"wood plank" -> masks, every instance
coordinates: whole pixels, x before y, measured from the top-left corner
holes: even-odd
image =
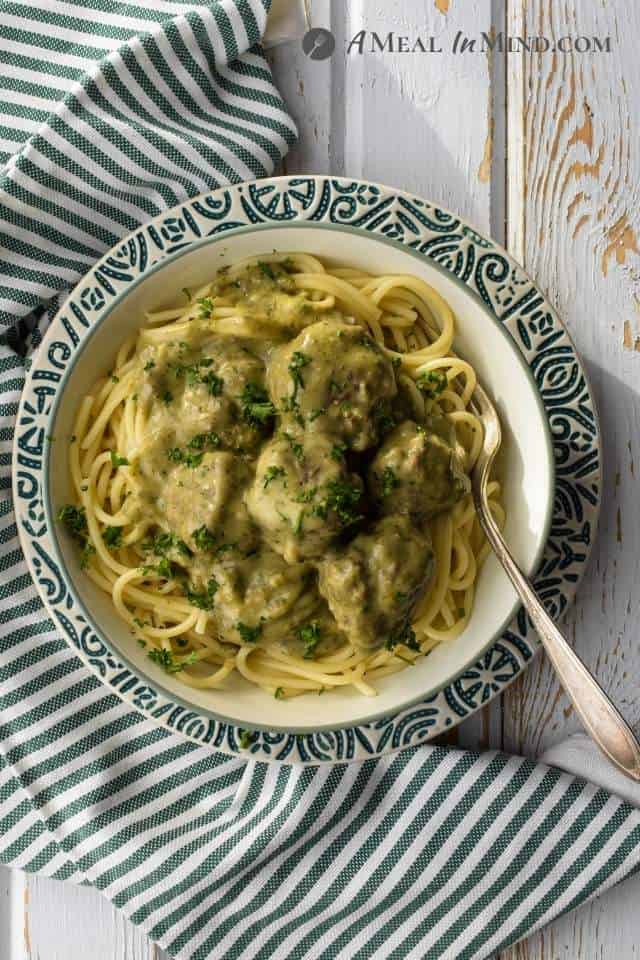
[[[532,64],[526,77],[525,134],[528,147],[521,193],[523,200],[525,265],[547,292],[567,324],[584,359],[593,384],[601,415],[605,477],[601,528],[592,563],[567,622],[567,630],[580,651],[633,723],[640,722],[640,705],[634,688],[640,661],[636,627],[640,610],[640,597],[634,587],[638,580],[640,523],[635,472],[640,421],[640,400],[637,387],[640,370],[640,354],[635,348],[635,338],[640,336],[640,257],[636,238],[640,230],[640,156],[637,149],[637,132],[640,121],[640,64],[633,43],[634,33],[640,26],[640,8],[617,2],[580,7],[579,19],[575,0],[559,9],[537,0],[528,5],[528,30],[556,37],[578,34],[613,37],[614,53],[593,55],[547,55],[520,59],[522,65]],[[515,750],[534,754],[578,726],[547,661],[541,656],[507,697],[508,727],[506,743]]]
[[[585,361],[601,413],[605,478],[601,526],[591,565],[565,625],[571,641],[634,725],[640,727],[640,708],[636,688],[640,656],[637,635],[640,607],[638,589],[640,526],[635,475],[640,421],[640,258],[638,252],[640,169],[637,132],[640,124],[640,64],[635,47],[640,9],[621,0],[587,4],[572,0],[560,5],[543,0],[511,4],[511,33],[547,36],[555,40],[564,36],[611,37],[612,53],[512,55],[508,59],[508,245],[538,280],[566,322]],[[639,920],[631,905],[637,903],[640,886],[637,880],[623,885],[501,955],[500,960],[578,960],[613,956],[638,957]],[[504,745],[509,751],[534,756],[578,727],[577,721],[546,659],[540,656],[504,698]]]
[[[580,909],[564,916],[526,940],[501,953],[495,960],[610,960],[615,957],[621,960],[638,960],[640,956],[640,944],[634,919],[640,897],[640,878],[636,877],[611,890]]]
[[[29,948],[28,928],[25,922],[26,892],[26,877],[22,873],[0,866],[0,957],[4,960],[23,960]]]
[[[95,890],[36,876],[28,876],[26,880],[24,908],[25,952],[15,956],[31,960],[132,960],[158,960],[159,952],[140,929],[135,927],[103,897]]]

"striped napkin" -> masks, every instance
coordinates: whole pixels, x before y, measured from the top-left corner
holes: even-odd
[[[272,765],[226,757],[181,739],[125,706],[102,686],[58,636],[30,581],[17,539],[10,492],[12,428],[27,363],[60,299],[103,251],[139,223],[190,196],[222,183],[269,174],[296,135],[259,46],[270,0],[228,0],[202,5],[181,0],[155,0],[153,6],[108,0],[1,0],[2,100],[0,208],[0,309],[4,332],[0,344],[0,621],[0,860],[5,864],[71,881],[93,884],[174,957],[189,960],[208,958],[485,958],[640,868],[640,812],[629,801],[554,767],[514,757],[423,747],[360,764],[310,768]],[[580,751],[574,751],[573,770],[580,771]]]

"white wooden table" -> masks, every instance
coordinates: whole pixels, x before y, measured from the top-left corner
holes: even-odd
[[[417,192],[455,210],[504,243],[541,283],[566,321],[587,364],[600,409],[604,445],[605,491],[600,535],[589,572],[566,625],[570,638],[636,727],[640,730],[640,701],[638,697],[640,592],[634,589],[640,573],[640,511],[634,461],[640,471],[640,77],[640,3],[627,0],[309,0],[312,25],[331,27],[337,40],[332,60],[308,61],[297,43],[278,48],[273,57],[278,82],[300,127],[301,141],[286,161],[286,170],[362,176]],[[160,960],[164,956],[95,892],[0,870],[0,960]],[[544,657],[538,657],[520,683],[454,732],[452,741],[464,746],[494,747],[534,756],[576,728],[576,720]],[[498,960],[632,960],[640,955],[640,878],[634,879],[502,954]],[[455,55],[450,51],[457,31],[475,38],[492,27],[498,32],[547,36],[552,42],[563,36],[611,37],[611,53],[486,54],[478,51]],[[377,31],[380,36],[437,36],[444,52],[430,55],[381,53],[345,56],[346,43],[360,30]]]

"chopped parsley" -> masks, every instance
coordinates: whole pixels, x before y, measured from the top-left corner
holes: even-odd
[[[165,390],[161,396],[161,401],[167,405],[172,402],[173,398],[172,394],[169,390]]]
[[[106,545],[112,548],[116,548],[122,546],[122,527],[114,526],[108,526],[103,532],[103,539]]]
[[[286,472],[283,467],[271,465],[273,466],[268,467],[263,476],[263,488],[266,490],[270,483],[280,477],[286,477]]]
[[[81,553],[80,561],[80,565],[81,569],[85,569],[88,565],[90,557],[96,553],[96,549],[94,545],[88,539],[85,544]]]
[[[329,511],[334,512],[343,527],[348,527],[363,519],[363,515],[358,509],[362,496],[362,491],[360,487],[339,479],[330,481],[326,485],[326,495],[323,501],[313,509],[316,516],[326,517]]]
[[[188,442],[187,447],[192,450],[202,450],[207,447],[211,447],[216,449],[221,446],[221,438],[215,431],[209,431],[209,432],[196,435]]]
[[[304,446],[286,431],[282,431],[282,436],[286,439],[295,458],[301,463],[304,461]]]
[[[421,647],[417,639],[414,631],[409,623],[405,623],[400,629],[390,636],[385,645],[387,650],[393,650],[397,644],[402,644],[412,651],[421,652]]]
[[[192,556],[192,552],[184,541],[180,539],[170,532],[162,531],[150,540],[144,541],[143,548],[147,551],[152,552],[160,556],[165,556],[171,549],[177,549],[179,552],[188,557]]]
[[[212,358],[203,358],[191,364],[173,364],[171,365],[174,376],[178,379],[185,379],[187,386],[202,385],[206,386],[208,393],[212,396],[219,396],[222,392],[224,381],[214,372],[207,369],[213,365],[214,361]]]
[[[207,297],[197,300],[199,311],[198,315],[199,319],[208,319],[212,314],[214,306],[212,298]]]
[[[374,418],[378,431],[383,435],[389,433],[396,425],[396,421],[384,404],[379,404],[373,413]]]
[[[304,383],[301,371],[306,366],[311,363],[311,358],[300,351],[295,351],[292,355],[288,368],[289,372],[294,384],[294,390],[293,397],[296,397],[299,388],[304,388]]]
[[[192,532],[192,537],[194,541],[195,545],[198,550],[211,551],[214,549],[215,545],[216,536],[204,525]]]
[[[242,749],[249,749],[254,740],[254,735],[251,731],[243,729],[239,729],[239,744]]]
[[[112,450],[110,453],[111,463],[114,468],[117,468],[121,466],[129,465],[129,462],[127,458],[120,455]]]
[[[318,491],[318,487],[311,487],[306,490],[302,490],[300,494],[295,498],[296,502],[301,503],[308,503],[312,502],[315,498]]]
[[[158,649],[153,649],[148,652],[148,656],[150,660],[162,668],[167,674],[175,674],[182,671],[185,666],[193,664],[197,661],[197,656],[194,652],[190,654],[181,662],[176,661],[172,652],[163,648]]]
[[[254,643],[258,640],[262,633],[263,628],[261,623],[253,627],[247,625],[241,622],[237,622],[236,628],[242,640],[248,643]]]
[[[390,495],[399,485],[399,481],[394,470],[390,467],[385,467],[380,478],[382,490],[382,495],[385,497]]]
[[[200,609],[208,611],[213,609],[215,595],[219,587],[219,585],[215,578],[211,577],[208,582],[205,589],[201,591],[195,591],[189,588],[186,592],[187,600],[193,605]]]
[[[433,370],[421,374],[417,379],[416,384],[422,393],[429,399],[435,399],[446,389],[448,382],[447,376],[445,372],[441,370]]]
[[[154,573],[163,578],[169,580],[173,578],[176,574],[174,565],[166,556],[162,556],[156,565],[145,565],[141,568],[143,575],[147,576]]]
[[[280,686],[276,688],[274,695],[275,699],[283,699],[284,697],[284,688]]]
[[[215,553],[217,557],[219,557],[232,550],[236,549],[237,545],[236,543],[231,543],[225,542],[220,545],[215,549]]]
[[[58,513],[57,518],[61,522],[63,522],[70,532],[75,536],[80,536],[85,537],[88,531],[86,516],[86,512],[84,508],[80,508],[70,505],[68,505],[61,508]]]
[[[80,559],[80,565],[82,569],[86,568],[90,556],[96,553],[95,547],[89,539],[88,528],[85,509],[76,507],[72,505],[66,505],[60,509],[57,515],[57,519],[65,525],[70,533],[76,541],[82,548]]]
[[[317,646],[321,636],[321,632],[320,627],[317,621],[311,621],[310,623],[298,629],[298,638],[304,644],[303,655],[303,659],[313,659],[315,655]]]
[[[333,445],[331,451],[331,458],[339,462],[343,460],[348,449],[347,443],[340,442]]]
[[[276,279],[276,275],[274,271],[272,266],[268,263],[264,262],[259,262],[258,266],[262,273],[269,279],[275,281]]]
[[[260,428],[268,424],[271,419],[275,416],[276,410],[265,389],[257,383],[247,383],[244,388],[239,400],[245,422],[255,428]]]
[[[116,384],[120,382],[120,378],[114,374],[112,374],[110,379],[113,384]]]
[[[151,370],[156,366],[155,361],[152,359],[145,364],[143,368],[145,372],[149,372]]]
[[[181,464],[189,468],[195,469],[201,465],[204,454],[203,452],[193,453],[186,453],[178,447],[175,447],[168,450],[167,453],[168,458],[172,463]]]

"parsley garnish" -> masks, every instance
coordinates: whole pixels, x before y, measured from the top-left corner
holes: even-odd
[[[186,666],[196,662],[197,658],[195,652],[188,655],[183,662],[180,663],[175,660],[172,652],[163,648],[150,650],[147,657],[169,674],[174,674],[182,671]]]
[[[414,631],[408,622],[402,626],[400,630],[390,636],[385,645],[387,650],[393,650],[397,644],[404,644],[407,648],[416,652],[420,652],[421,648]]]
[[[416,384],[421,391],[428,399],[434,399],[442,393],[447,388],[448,380],[445,372],[441,370],[435,370],[423,373],[416,379]]]
[[[218,583],[212,576],[208,582],[205,590],[197,591],[190,589],[186,590],[186,597],[191,604],[202,610],[209,610],[213,609],[215,595],[219,587]]]
[[[329,511],[333,511],[342,525],[346,527],[352,525],[362,519],[363,515],[356,510],[362,497],[362,491],[360,487],[348,483],[342,480],[333,480],[328,482],[326,486],[327,494],[322,502],[314,509],[314,513],[321,517],[326,517]]]
[[[143,371],[148,372],[153,369],[156,365],[154,360],[149,360],[144,366]]]
[[[202,298],[197,301],[199,310],[199,319],[208,319],[211,315],[214,307],[212,298],[206,297],[207,298]]]
[[[242,640],[249,643],[254,643],[258,640],[262,633],[262,625],[261,623],[253,627],[248,626],[241,622],[237,622],[236,628]]]
[[[175,447],[168,450],[167,453],[168,459],[172,462],[178,464],[182,464],[189,468],[195,469],[201,465],[204,454],[203,452],[195,453],[186,453],[179,448]]]
[[[284,477],[287,475],[283,467],[273,466],[268,467],[263,476],[263,488],[267,489],[268,485],[279,477]]]
[[[120,381],[119,377],[114,374],[112,374],[110,379],[113,384],[116,384],[120,382]]]
[[[121,546],[122,536],[122,528],[117,526],[108,526],[103,532],[103,539],[106,545],[113,548]]]
[[[119,455],[119,454],[111,450],[110,454],[111,462],[113,467],[117,468],[120,466],[129,465],[128,459]]]
[[[275,281],[276,275],[271,265],[265,262],[259,262],[258,266],[264,275],[270,279]]]
[[[289,372],[294,384],[294,390],[293,397],[296,397],[299,388],[304,388],[304,382],[302,377],[301,370],[311,362],[311,358],[299,351],[295,351],[288,366]]]
[[[224,381],[212,371],[203,372],[203,370],[212,366],[214,362],[212,358],[203,358],[191,364],[171,364],[174,375],[178,380],[184,378],[188,386],[192,386],[200,384],[206,386],[208,391],[211,396],[219,396],[222,392]]]
[[[282,436],[286,439],[295,458],[301,463],[304,461],[304,450],[303,445],[287,432],[283,430]]]
[[[71,533],[76,536],[85,535],[88,530],[85,509],[76,507],[71,505],[68,505],[61,508],[58,513],[57,519],[65,524]]]
[[[239,744],[242,749],[249,749],[251,745],[254,740],[254,734],[250,731],[243,729],[239,729]]]
[[[299,503],[310,503],[315,499],[318,489],[317,487],[313,487],[303,491],[294,499]]]
[[[172,402],[173,398],[172,394],[169,390],[165,390],[161,396],[161,400],[167,405]]]
[[[87,566],[89,561],[89,557],[95,554],[96,550],[93,544],[88,539],[83,548],[81,555],[80,561],[80,565],[81,569],[85,569]]]
[[[177,549],[186,556],[192,556],[191,551],[185,542],[169,532],[161,532],[155,536],[152,540],[145,541],[143,544],[143,549],[153,552],[160,556],[164,556],[170,549]]]
[[[76,507],[72,505],[66,505],[59,510],[57,519],[65,525],[73,537],[82,548],[80,559],[80,565],[82,569],[86,568],[90,556],[96,553],[94,545],[90,542],[89,537],[85,509]]]
[[[280,686],[276,688],[274,695],[275,699],[283,699],[284,697],[284,688]]]
[[[399,485],[399,481],[394,471],[391,467],[385,467],[380,478],[382,486],[382,495],[386,497],[390,495]]]
[[[308,659],[313,659],[315,655],[316,649],[321,635],[321,631],[317,621],[313,621],[308,624],[298,629],[298,638],[304,645],[303,658]]]
[[[239,400],[242,410],[243,417],[246,422],[255,428],[259,428],[267,424],[274,417],[276,410],[265,389],[256,383],[247,383],[244,388]]]
[[[191,534],[197,549],[205,551],[210,551],[214,549],[216,536],[208,530],[205,525],[203,525]]]
[[[346,452],[348,448],[347,444],[343,443],[337,443],[332,446],[331,453],[331,458],[339,462],[340,462],[344,459]]]
[[[200,434],[195,436],[188,442],[187,447],[193,450],[202,450],[206,447],[220,448],[221,440],[218,434],[212,431],[209,432]]]

